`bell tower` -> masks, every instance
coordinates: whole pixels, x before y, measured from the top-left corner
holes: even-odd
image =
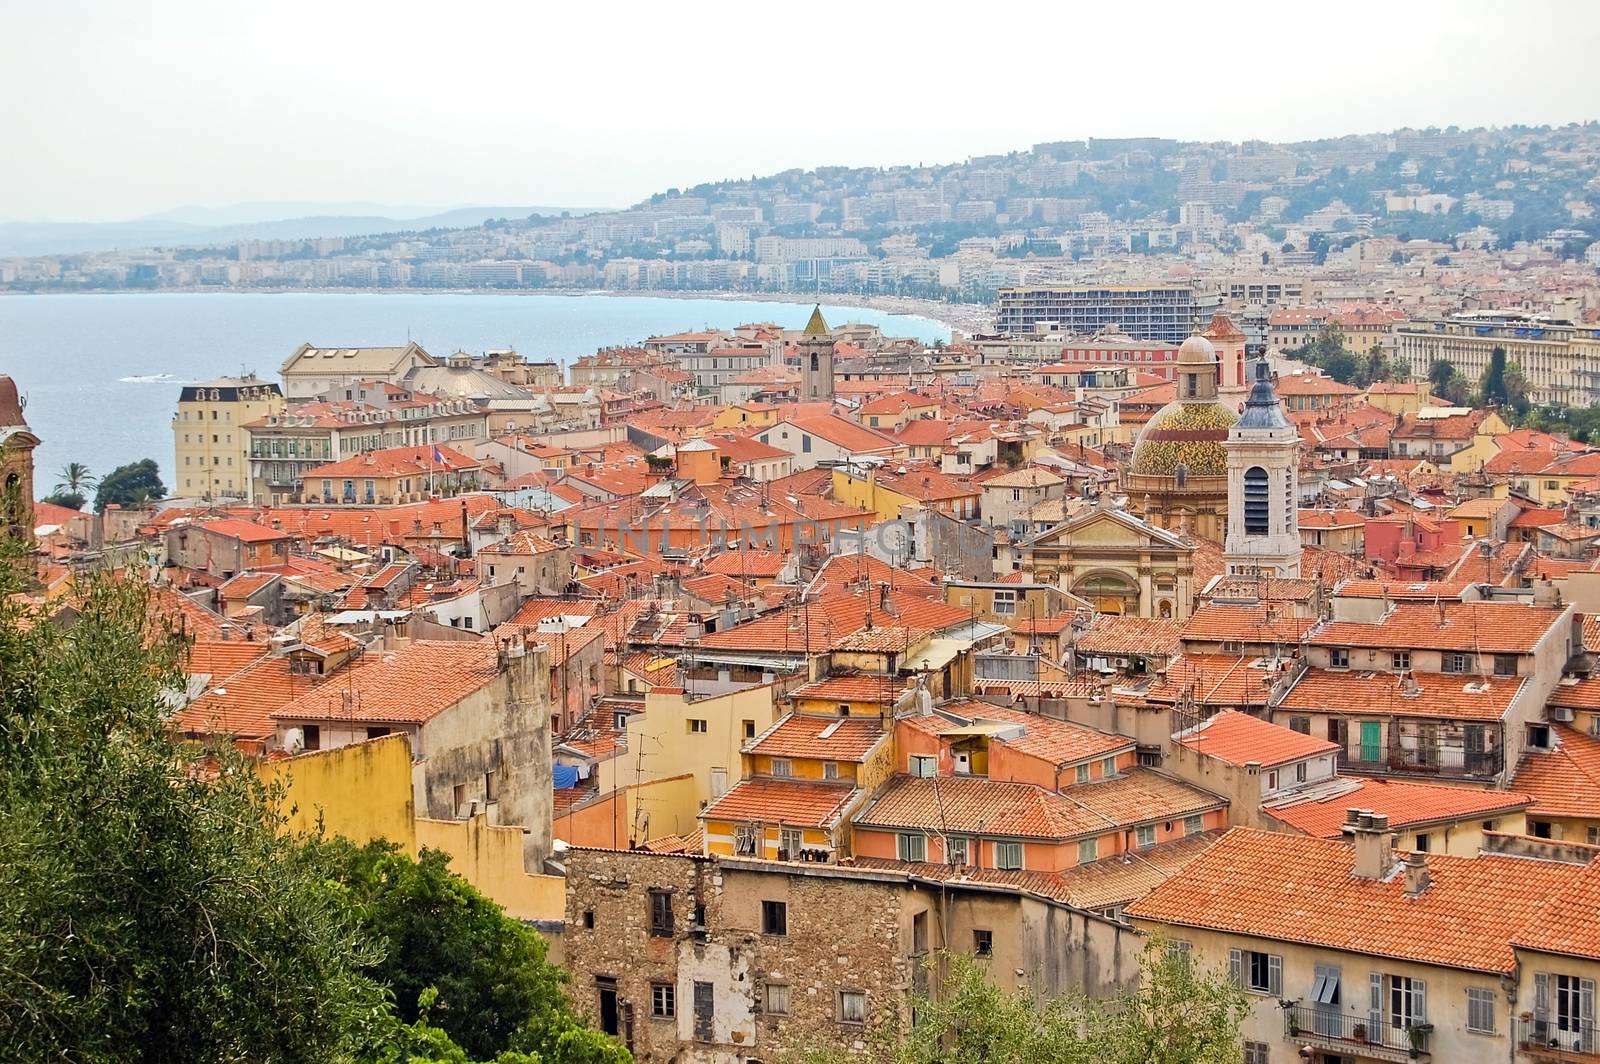
[[[1302,548],[1298,527],[1297,455],[1299,443],[1298,431],[1282,411],[1265,358],[1255,360],[1252,386],[1242,415],[1229,431],[1226,443],[1228,474],[1228,518],[1224,554],[1225,570],[1231,574],[1260,574],[1285,578],[1299,577]]]
[[[834,347],[829,327],[822,315],[818,304],[814,309],[798,343],[801,362],[801,401],[832,401],[834,397]]]
[[[33,530],[32,509],[34,498],[34,475],[33,452],[41,440],[31,432],[23,415],[23,405],[15,382],[8,376],[0,373],[0,534],[7,532],[16,537],[31,537]]]

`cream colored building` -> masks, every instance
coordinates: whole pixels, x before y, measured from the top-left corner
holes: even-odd
[[[284,412],[285,400],[278,384],[250,376],[222,378],[183,387],[172,423],[175,451],[175,483],[170,487],[174,496],[211,499],[224,498],[251,499],[250,439],[245,424]]]

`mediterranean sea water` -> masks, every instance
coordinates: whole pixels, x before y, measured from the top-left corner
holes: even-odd
[[[274,381],[282,362],[302,343],[333,347],[396,345],[413,338],[435,356],[510,347],[535,360],[569,362],[602,346],[637,342],[650,335],[766,321],[791,329],[804,325],[812,305],[762,301],[601,295],[417,293],[120,293],[0,296],[0,372],[13,376],[27,401],[25,417],[42,442],[36,453],[36,493],[49,494],[67,462],[82,462],[96,474],[145,457],[155,457],[170,491],[174,486],[171,423],[182,383],[251,371]],[[949,340],[949,330],[926,318],[824,304],[830,324],[854,321],[878,324],[887,334]]]

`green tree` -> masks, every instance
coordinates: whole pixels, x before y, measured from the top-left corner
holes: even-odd
[[[41,501],[75,510],[81,510],[88,500],[81,494],[62,492],[59,487]]]
[[[58,475],[61,479],[52,490],[59,495],[74,495],[83,497],[88,489],[94,486],[96,479],[85,464],[73,462],[65,466]]]
[[[115,504],[125,507],[139,506],[147,502],[159,500],[165,497],[166,489],[160,478],[158,466],[153,459],[146,458],[139,461],[118,467],[100,479],[95,496],[95,510],[103,512],[107,506]]]
[[[432,1027],[473,1057],[488,1059],[505,1052],[530,1053],[548,1064],[624,1064],[631,1059],[622,1044],[582,1023],[563,994],[564,973],[547,962],[544,940],[448,869],[448,856],[428,849],[415,861],[385,842],[359,847],[339,841],[326,844],[339,882],[359,915],[363,932],[383,955],[369,973],[392,992],[401,1023]],[[418,1037],[414,1026],[404,1039]]]
[[[1479,393],[1485,403],[1494,403],[1500,406],[1506,406],[1505,376],[1507,363],[1506,350],[1501,346],[1497,345],[1492,348],[1489,361],[1480,379],[1479,386]]]
[[[98,1062],[317,1062],[335,1059],[362,1041],[370,1024],[387,1011],[381,991],[360,969],[376,959],[317,854],[282,832],[267,790],[254,771],[226,749],[218,752],[212,771],[201,773],[167,734],[168,692],[181,686],[182,638],[169,628],[147,621],[146,588],[132,580],[83,579],[70,600],[72,624],[58,624],[18,594],[30,586],[18,540],[0,540],[0,1037],[8,1059]]]
[[[873,1032],[865,1058],[871,1064],[1065,1064],[1233,1064],[1241,1057],[1240,1027],[1249,1007],[1244,995],[1219,974],[1194,970],[1186,954],[1170,953],[1162,942],[1151,942],[1142,957],[1139,987],[1102,1000],[1067,994],[1036,1005],[1027,990],[1004,990],[989,982],[987,967],[967,955],[937,954],[929,960],[930,974],[942,971],[942,991],[935,996],[914,992],[909,1006],[917,1022],[908,1025],[902,1016],[891,1015]],[[864,1059],[846,1048],[822,1044],[790,1055],[789,1064],[843,1064]]]

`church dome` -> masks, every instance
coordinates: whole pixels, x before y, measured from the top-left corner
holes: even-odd
[[[1179,349],[1176,358],[1177,365],[1216,365],[1217,355],[1214,346],[1204,335],[1192,334],[1184,340]]]
[[[1159,409],[1139,434],[1133,452],[1129,471],[1136,475],[1174,476],[1180,463],[1189,476],[1225,476],[1227,472],[1227,453],[1225,445],[1230,429],[1238,419],[1238,414],[1215,401],[1200,402],[1176,400]],[[1185,346],[1199,338],[1190,337]]]
[[[18,390],[12,378],[4,374],[0,374],[0,428],[26,427],[27,423],[24,418]]]

